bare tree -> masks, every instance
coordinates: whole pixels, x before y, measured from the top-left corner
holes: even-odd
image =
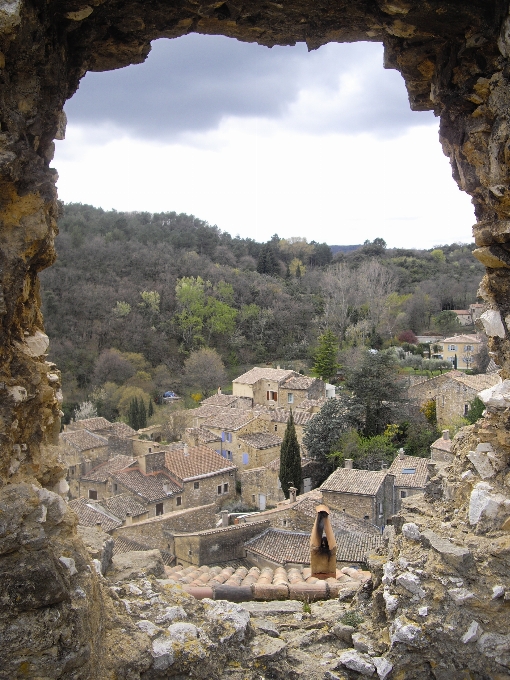
[[[227,378],[224,365],[219,354],[216,350],[208,348],[202,348],[191,353],[185,363],[184,379],[187,385],[191,387],[197,387],[206,395],[211,393],[225,382]]]

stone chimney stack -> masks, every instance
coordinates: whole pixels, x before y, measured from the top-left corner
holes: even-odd
[[[132,525],[132,514],[129,512],[127,512],[125,518],[124,522],[124,526],[128,526]]]
[[[145,454],[141,455],[138,455],[137,460],[140,470],[143,474],[146,474],[146,465]]]
[[[398,456],[400,460],[403,460],[405,457],[405,450],[402,448],[401,447],[398,451]]]
[[[296,501],[297,488],[293,486],[289,487],[289,499],[291,503],[295,503]]]
[[[221,516],[221,526],[226,528],[229,524],[229,514],[228,510],[222,510],[220,514]]]
[[[189,451],[188,446],[185,442],[183,450],[183,455],[186,457],[190,456],[189,455]]]
[[[348,458],[344,460],[344,468],[347,469],[353,469],[353,459],[348,459]]]
[[[448,429],[446,429],[442,431],[442,438],[445,440],[449,440],[450,438],[450,434]]]
[[[222,393],[221,387],[218,387],[217,394],[221,395]]]

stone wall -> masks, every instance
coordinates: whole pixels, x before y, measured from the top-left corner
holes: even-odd
[[[285,498],[279,484],[278,471],[263,467],[246,470],[242,470],[239,474],[239,479],[241,483],[241,497],[244,504],[249,506],[258,507],[258,495],[261,493],[266,495],[266,505],[274,505]]]
[[[323,490],[322,492],[324,503],[333,509],[335,509],[357,518],[367,520],[371,523],[381,528],[385,526],[387,520],[395,513],[395,500],[394,475],[387,474],[376,495],[370,496],[359,494],[334,492]]]

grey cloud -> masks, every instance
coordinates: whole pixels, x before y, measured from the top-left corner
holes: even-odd
[[[160,40],[154,43],[151,54],[144,64],[104,73],[88,73],[82,81],[79,90],[65,107],[70,123],[95,126],[108,123],[137,137],[169,141],[177,139],[182,133],[208,131],[216,128],[228,116],[276,119],[288,118],[289,127],[316,134],[334,131],[348,133],[370,132],[379,136],[393,136],[414,125],[430,124],[432,114],[410,112],[403,82],[399,73],[382,70],[382,49],[380,45],[365,43],[350,45],[329,44],[309,54],[305,45],[267,48],[251,43],[243,43],[220,36],[205,36],[191,34],[174,40]],[[338,90],[342,77],[355,78],[362,88],[331,107],[321,107],[321,97],[332,98]],[[312,89],[315,105],[309,115],[291,113],[301,91]]]

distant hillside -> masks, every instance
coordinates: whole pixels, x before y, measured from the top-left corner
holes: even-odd
[[[362,243],[358,245],[332,245],[330,246],[332,254],[334,255],[339,252],[347,253],[350,252],[354,251],[362,247]]]

